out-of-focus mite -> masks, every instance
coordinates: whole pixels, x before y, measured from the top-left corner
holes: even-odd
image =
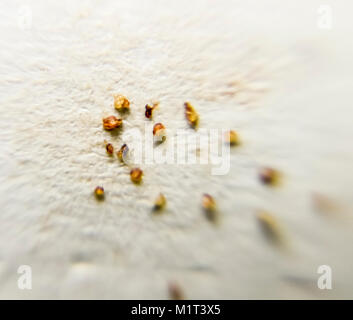
[[[95,197],[99,200],[103,200],[105,196],[104,188],[100,186],[97,186],[94,191]]]
[[[160,193],[155,200],[154,205],[154,210],[156,211],[160,211],[165,208],[166,204],[166,200],[165,196],[161,193]]]
[[[259,178],[262,183],[266,185],[276,185],[279,181],[279,172],[276,170],[272,168],[268,167],[261,167],[259,171]]]
[[[198,124],[199,120],[199,116],[195,109],[194,108],[189,102],[185,102],[184,104],[185,112],[185,116],[188,122],[191,127],[196,128]]]
[[[207,219],[212,222],[214,223],[218,221],[218,214],[216,206],[216,203],[214,199],[211,195],[205,193],[202,197],[202,206],[205,213]]]
[[[238,134],[233,130],[231,130],[227,132],[225,136],[225,141],[230,144],[228,145],[234,146],[239,145],[240,141],[239,140]]]

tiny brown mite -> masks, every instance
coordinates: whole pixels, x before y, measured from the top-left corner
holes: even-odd
[[[145,117],[147,118],[151,118],[152,116],[153,107],[152,107],[147,104],[146,103],[145,110]]]
[[[205,210],[214,210],[216,209],[216,205],[214,200],[212,196],[208,194],[203,194],[202,199],[202,205]]]
[[[230,131],[226,133],[225,139],[229,144],[233,146],[238,145],[239,145],[239,140],[238,135],[234,130],[230,130]]]
[[[181,288],[177,283],[173,282],[170,282],[168,286],[169,295],[171,300],[184,300],[185,298],[183,292]]]
[[[276,219],[270,214],[269,213],[264,211],[261,211],[257,213],[257,218],[261,228],[264,233],[264,234],[269,240],[277,243],[280,242],[281,238],[282,238],[280,228],[278,224]]]
[[[211,195],[207,194],[203,194],[202,199],[202,206],[204,210],[206,217],[206,218],[212,222],[216,222],[218,218],[218,214],[216,209],[216,203],[214,199]]]
[[[110,154],[110,156],[113,155],[114,149],[113,145],[111,143],[107,143],[106,146],[106,150],[109,156]]]
[[[185,110],[185,116],[187,120],[189,123],[189,125],[195,128],[198,124],[199,120],[199,116],[195,109],[194,108],[189,102],[185,102],[184,104]]]
[[[120,94],[116,94],[115,96],[114,94],[114,106],[118,111],[122,111],[127,110],[130,108],[130,103],[128,99],[124,96]]]
[[[131,181],[137,184],[141,182],[142,180],[143,172],[142,170],[138,168],[135,168],[130,171],[130,175]]]
[[[153,106],[151,106],[148,104],[145,105],[145,117],[149,119],[151,119],[153,114],[153,110],[158,106],[158,103],[154,103]]]
[[[117,153],[117,156],[120,161],[124,162],[124,160],[126,157],[129,149],[127,145],[128,144],[123,144],[122,146]]]
[[[268,185],[275,185],[278,181],[279,177],[279,173],[274,169],[268,167],[264,167],[260,169],[259,174],[259,178],[262,183]]]
[[[112,115],[113,116],[111,116],[104,118],[103,119],[103,128],[106,130],[112,130],[121,126],[122,124],[122,119],[119,119]]]
[[[161,192],[157,197],[154,204],[154,209],[155,211],[159,211],[163,209],[166,205],[166,199],[165,197]]]
[[[155,138],[159,141],[164,141],[166,138],[165,126],[161,123],[156,123],[153,128],[153,134]]]
[[[100,186],[97,186],[94,191],[94,193],[97,199],[101,200],[103,199],[105,195],[104,190],[104,188]]]

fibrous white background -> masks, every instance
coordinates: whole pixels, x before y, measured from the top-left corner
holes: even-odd
[[[105,1],[2,1],[0,8],[0,256],[0,298],[107,298],[168,299],[167,283],[177,282],[188,298],[352,298],[352,188],[353,184],[352,113],[352,4],[347,1],[325,1],[333,11],[331,28],[320,28],[321,1]],[[188,128],[184,117],[183,102],[190,101],[200,114],[200,129],[228,128],[237,130],[242,141],[241,147],[232,149],[230,173],[223,176],[212,176],[208,165],[140,165],[145,174],[142,186],[135,186],[130,181],[128,168],[105,154],[104,139],[119,147],[133,137],[102,131],[102,117],[118,113],[114,110],[112,95],[120,92],[131,99],[131,113],[125,117],[124,129],[145,129],[144,105],[156,101],[161,102],[153,122],[163,122],[169,131]],[[287,240],[286,250],[280,250],[266,241],[256,221],[257,210],[267,210],[279,221]],[[217,202],[221,216],[221,225],[215,226],[205,219],[200,206],[201,196],[205,192],[212,194]],[[260,166],[271,166],[283,172],[282,186],[269,189],[258,182],[257,173]],[[332,268],[333,290],[319,290],[317,286],[319,265],[328,265]],[[20,290],[17,285],[19,265],[32,266],[32,290]],[[168,199],[167,211],[157,217],[151,213],[154,197],[162,191]],[[91,193],[97,185],[103,185],[106,191],[105,202],[97,202]]]

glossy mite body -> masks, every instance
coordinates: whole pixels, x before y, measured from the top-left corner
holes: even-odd
[[[216,209],[216,205],[215,201],[211,195],[207,194],[203,194],[202,199],[202,207],[206,210],[210,210],[212,211]]]
[[[199,116],[195,109],[194,108],[189,102],[185,102],[184,104],[185,112],[185,116],[190,126],[194,127],[195,128],[198,124],[199,120]]]
[[[100,186],[97,186],[94,191],[94,193],[97,199],[99,200],[103,200],[105,195],[104,188]]]
[[[264,167],[259,170],[259,178],[262,183],[266,185],[274,185],[278,182],[279,176],[279,172],[274,169],[268,167]]]
[[[153,128],[153,136],[154,136],[156,140],[163,141],[167,138],[166,137],[165,126],[161,123],[156,123]]]
[[[150,119],[151,117],[152,119],[152,115],[153,107],[149,106],[151,105],[146,104],[145,109],[145,117]]]
[[[230,130],[230,131],[226,133],[225,139],[227,143],[228,143],[232,146],[240,145],[239,144],[239,140],[238,135],[234,130]]]
[[[122,119],[118,119],[117,117],[113,116],[108,116],[110,117],[103,118],[103,128],[106,130],[112,130],[121,126],[122,124]]]
[[[130,171],[130,175],[131,181],[137,184],[139,184],[142,180],[143,175],[143,171],[142,170],[138,168],[135,168]]]
[[[112,154],[113,156],[114,149],[113,145],[111,143],[107,143],[106,146],[106,150],[107,154],[111,156]]]
[[[127,156],[128,151],[129,149],[127,145],[128,144],[123,144],[122,146],[117,153],[117,156],[120,161],[124,162],[124,160]]]
[[[165,208],[166,204],[166,199],[165,197],[161,192],[157,197],[154,204],[154,209],[155,211],[159,211]]]
[[[151,119],[153,115],[153,111],[158,105],[158,103],[154,103],[153,106],[151,106],[148,104],[145,105],[145,117],[149,119]]]
[[[119,111],[125,111],[129,109],[130,107],[130,103],[128,99],[124,96],[120,94],[116,94],[115,96],[114,94],[114,107]]]

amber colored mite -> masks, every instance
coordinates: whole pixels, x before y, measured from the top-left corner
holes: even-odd
[[[202,205],[205,210],[214,210],[216,209],[216,205],[214,200],[212,196],[208,194],[203,194],[202,199]]]
[[[109,155],[113,155],[114,149],[113,145],[111,143],[107,143],[106,146],[106,150]]]
[[[264,211],[260,211],[259,213],[258,211],[257,218],[259,223],[266,237],[270,240],[276,242],[280,241],[282,237],[281,234],[280,228],[278,224],[276,219],[270,214]]]
[[[104,190],[104,188],[100,186],[97,186],[94,191],[94,193],[97,199],[101,200],[103,199],[105,195]]]
[[[153,114],[153,110],[158,106],[158,103],[154,103],[153,106],[151,106],[148,104],[145,105],[145,114],[146,118],[151,119]]]
[[[165,126],[161,123],[156,123],[153,128],[153,135],[158,139],[162,141],[164,141],[166,139],[165,130]]]
[[[184,104],[185,110],[185,114],[186,118],[188,121],[190,126],[195,127],[198,125],[199,117],[198,113],[196,112],[194,108],[189,102],[185,102]]]
[[[117,153],[117,156],[120,161],[124,161],[124,159],[126,156],[129,149],[127,145],[128,144],[123,144],[122,146]]]
[[[262,183],[268,185],[275,185],[278,181],[279,177],[279,173],[275,170],[271,168],[267,167],[263,167],[265,168],[261,168],[259,172],[259,178]]]
[[[165,197],[161,192],[157,197],[154,204],[154,209],[157,211],[162,210],[166,205],[166,199]]]
[[[153,135],[159,134],[157,133],[161,130],[164,130],[165,128],[163,124],[161,123],[156,123],[153,128]]]
[[[237,134],[234,130],[230,130],[230,131],[226,133],[225,139],[229,144],[233,146],[238,145],[239,145],[239,139]]]
[[[119,119],[114,116],[108,116],[110,117],[103,118],[103,128],[106,130],[112,130],[121,126],[122,124],[122,119]]]
[[[202,199],[202,206],[206,215],[206,218],[212,222],[216,222],[218,218],[218,214],[216,208],[216,203],[212,196],[208,194],[203,194]]]
[[[170,282],[168,286],[169,295],[171,300],[184,300],[185,298],[183,292],[181,288],[177,283],[173,282]]]
[[[141,182],[143,174],[143,171],[142,170],[138,168],[135,168],[130,171],[130,175],[131,181],[137,184]]]
[[[114,94],[114,107],[119,111],[128,110],[130,107],[130,103],[128,99],[124,96],[120,94],[116,94],[115,96]]]

